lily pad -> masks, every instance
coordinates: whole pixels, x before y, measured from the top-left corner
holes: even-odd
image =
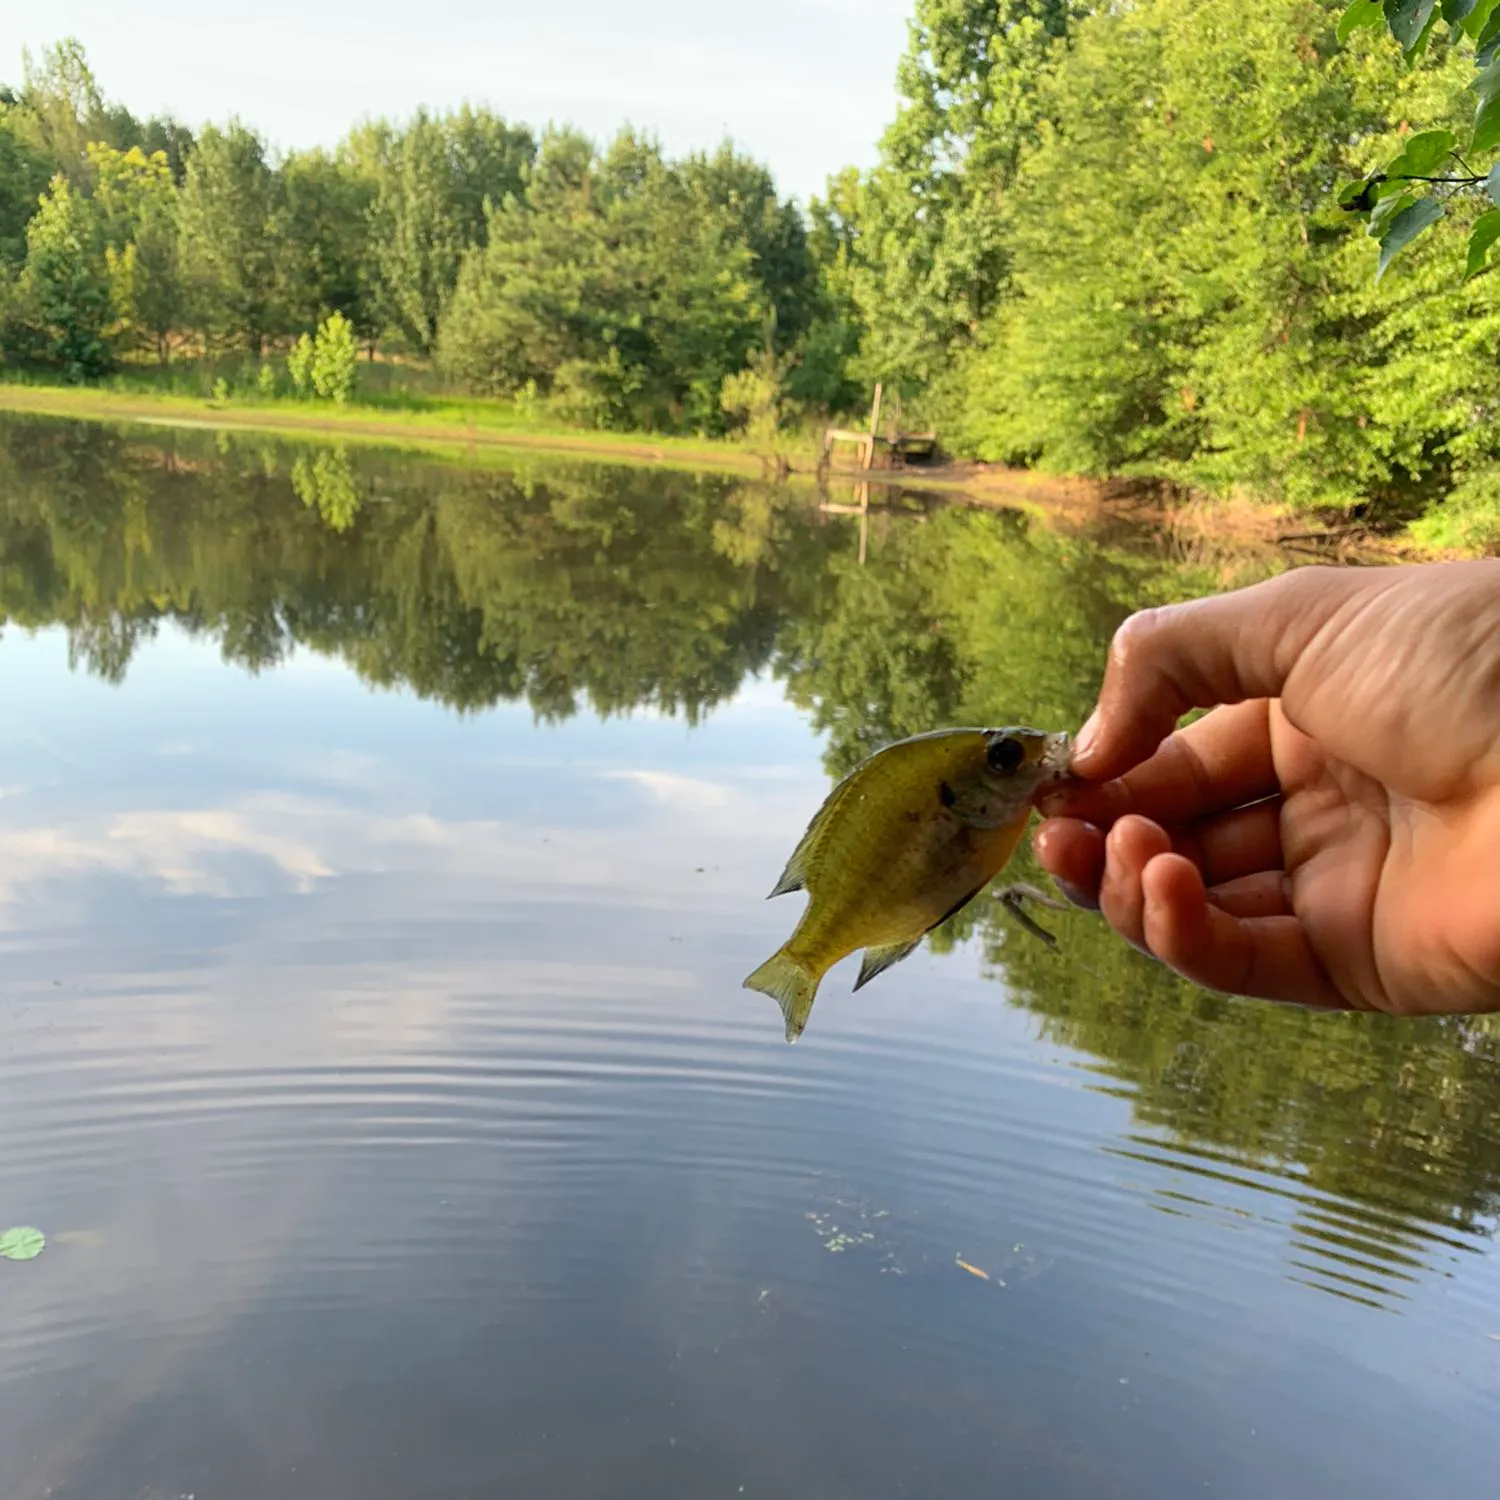
[[[45,1236],[40,1230],[30,1226],[18,1226],[0,1233],[0,1257],[17,1261],[33,1260],[40,1255],[46,1243]]]

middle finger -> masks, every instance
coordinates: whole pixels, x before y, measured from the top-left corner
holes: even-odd
[[[1099,898],[1100,909],[1108,922],[1125,940],[1143,951],[1147,951],[1144,933],[1144,901],[1142,875],[1146,865],[1157,856],[1172,852],[1172,839],[1160,825],[1144,817],[1132,815],[1120,819],[1106,836],[1105,865]]]

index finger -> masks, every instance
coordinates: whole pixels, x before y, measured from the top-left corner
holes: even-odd
[[[1279,697],[1293,667],[1308,644],[1354,595],[1373,584],[1366,570],[1318,567],[1301,569],[1239,591],[1137,613],[1126,620],[1114,636],[1097,709],[1078,737],[1071,768],[1086,781],[1107,781],[1148,759],[1189,709],[1241,703],[1249,699]]]

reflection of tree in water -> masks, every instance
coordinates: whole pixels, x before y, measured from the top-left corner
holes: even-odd
[[[205,440],[178,438],[171,446],[136,444],[109,432],[21,421],[0,427],[0,608],[17,623],[67,625],[77,660],[118,681],[135,642],[164,617],[220,640],[226,659],[254,670],[276,663],[298,644],[343,658],[372,684],[405,686],[465,710],[524,696],[540,714],[564,717],[584,702],[603,714],[649,705],[693,717],[729,696],[770,658],[777,626],[797,590],[813,587],[832,536],[804,506],[789,506],[763,488],[692,476],[554,465],[504,473],[478,472],[333,449],[307,453],[231,444],[223,458]]]
[[[786,490],[683,475],[550,464],[493,474],[370,454],[314,455],[289,485],[285,449],[178,438],[145,444],[68,423],[0,423],[0,621],[68,627],[74,657],[115,682],[162,618],[218,640],[227,659],[258,670],[300,645],[346,660],[369,683],[401,686],[465,710],[522,697],[548,717],[649,705],[694,718],[731,696],[749,673],[771,667],[828,738],[827,769],[838,775],[880,742],[943,724],[1027,721],[1045,727],[1075,727],[1089,707],[1111,629],[1134,604],[1200,586],[1200,577],[1002,515],[939,508],[924,516],[876,513],[866,565],[859,565],[852,522],[828,522]],[[1271,1217],[1291,1227],[1289,1273],[1341,1295],[1398,1305],[1404,1283],[1470,1248],[1500,1207],[1493,1081],[1500,1069],[1500,1029],[1486,1021],[1399,1023],[1368,1017],[1328,1017],[1211,997],[1163,974],[1081,914],[1057,919],[1063,952],[1054,955],[981,901],[931,939],[940,948],[976,936],[1015,1001],[1036,1015],[1045,1035],[1096,1058],[1097,1087],[1129,1099],[1135,1126],[1116,1149],[1156,1182],[1154,1205],[1171,1214]]]
[[[300,454],[293,460],[290,475],[292,489],[304,504],[318,513],[331,530],[341,534],[352,527],[360,509],[360,498],[353,469],[346,449],[342,446],[317,449],[312,455]]]
[[[1403,1298],[1402,1286],[1425,1268],[1447,1264],[1491,1233],[1500,1204],[1500,1141],[1497,1137],[1494,1079],[1500,1075],[1500,1027],[1491,1019],[1460,1018],[1413,1023],[1372,1016],[1324,1015],[1210,995],[1177,981],[1107,936],[1099,920],[1078,914],[1058,926],[1063,951],[1057,956],[989,924],[984,940],[1013,997],[1038,1015],[1044,1036],[1099,1057],[1097,1088],[1129,1098],[1137,1128],[1117,1149],[1160,1181],[1159,1204],[1164,1211],[1250,1214],[1290,1225],[1293,1274],[1335,1294],[1388,1305]]]
[[[1129,1098],[1138,1129],[1121,1147],[1163,1182],[1156,1201],[1164,1211],[1214,1215],[1269,1214],[1291,1227],[1290,1274],[1338,1295],[1391,1304],[1408,1278],[1474,1247],[1500,1209],[1500,1128],[1496,1124],[1494,1079],[1500,1075],[1500,1022],[1468,1020],[1404,1023],[1377,1017],[1326,1016],[1213,996],[1177,980],[1114,939],[1099,919],[1080,914],[1058,918],[1061,952],[1054,953],[1006,920],[993,902],[980,902],[929,939],[938,949],[976,935],[1015,1001],[1038,1015],[1045,1036],[1099,1058],[1097,1087]],[[892,523],[876,531],[866,569],[842,552],[829,562],[829,584],[781,633],[777,658],[793,696],[829,734],[828,770],[839,775],[881,742],[943,723],[1030,722],[1047,728],[1076,726],[1090,707],[1112,629],[1130,608],[1202,588],[1205,578],[1064,537],[1008,519],[948,509],[915,526]],[[1041,873],[1023,856],[1019,875],[1038,881]]]

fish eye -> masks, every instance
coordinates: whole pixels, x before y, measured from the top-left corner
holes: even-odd
[[[991,742],[987,750],[987,760],[991,769],[1005,775],[1010,775],[1018,771],[1025,761],[1025,748],[1017,738],[1007,736]]]

